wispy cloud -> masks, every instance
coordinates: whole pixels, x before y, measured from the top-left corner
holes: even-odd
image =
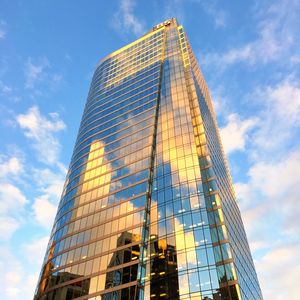
[[[292,140],[295,148],[299,143],[297,137],[299,133],[300,119],[300,85],[294,78],[289,76],[276,84],[259,87],[253,94],[253,98],[256,99],[256,103],[262,103],[263,107],[260,113],[260,117],[262,121],[261,125],[254,134],[253,141],[258,148],[263,150],[267,157],[272,153],[282,153],[286,151],[285,148]]]
[[[58,157],[61,146],[58,140],[54,134],[55,133],[65,129],[66,127],[65,123],[62,121],[57,113],[51,113],[47,116],[43,116],[40,112],[38,106],[34,106],[29,109],[27,113],[18,115],[16,118],[18,124],[24,131],[25,136],[33,142],[33,146],[38,153],[37,158],[41,161],[48,164],[56,164],[58,160]]]
[[[38,61],[40,62],[34,63],[33,63],[31,58],[29,58],[26,63],[25,66],[25,87],[28,89],[34,89],[38,83],[44,80],[45,80],[46,75],[46,71],[50,68],[50,64],[47,58],[43,58]]]
[[[247,97],[251,99],[251,105],[255,105],[255,115],[251,116],[251,110],[248,111],[246,119],[227,109],[221,110],[222,116],[225,120],[225,124],[220,130],[224,147],[227,153],[233,152],[235,150],[241,150],[245,149],[246,142],[249,142],[247,149],[251,157],[254,161],[258,159],[263,160],[278,157],[283,154],[290,143],[293,142],[294,147],[300,147],[297,137],[300,131],[300,86],[297,80],[292,76],[288,76],[272,85],[263,85],[255,88],[254,92],[250,93]]]
[[[25,63],[24,71],[25,81],[25,89],[31,92],[31,95],[35,96],[44,94],[43,90],[46,88],[41,87],[46,87],[47,92],[55,89],[62,79],[62,75],[55,72],[47,57],[43,57],[35,59],[29,57]]]
[[[2,29],[0,27],[0,39],[4,39],[6,35],[6,32]]]
[[[137,3],[133,0],[121,0],[120,3],[119,8],[115,15],[114,14],[113,23],[113,27],[118,31],[122,33],[130,34],[132,33],[137,36],[139,36],[146,32],[145,31],[145,30],[143,22],[134,14],[134,8],[136,4]]]
[[[183,22],[186,18],[186,12],[184,9],[184,4],[185,0],[167,0],[169,1],[159,2],[159,10],[160,12],[163,11],[163,17],[160,16],[160,18],[158,21],[158,22],[162,22],[163,20],[168,19],[172,17],[176,17],[178,21]],[[164,5],[161,4],[163,3]]]
[[[228,12],[219,8],[217,1],[211,0],[210,1],[200,0],[199,2],[203,8],[204,10],[212,19],[216,28],[225,27],[227,22],[228,16]]]
[[[0,40],[1,40],[5,39],[6,35],[6,22],[2,20],[0,20]]]
[[[6,95],[12,92],[12,88],[9,86],[3,83],[4,82],[0,80],[0,92]]]
[[[199,6],[198,9],[202,9],[204,13],[208,15],[211,20],[216,28],[225,27],[227,22],[228,16],[228,12],[220,8],[220,7],[215,0],[169,0],[164,2],[159,1],[159,10],[163,12],[163,19],[160,15],[160,22],[165,19],[168,19],[172,17],[176,17],[179,22],[184,23],[188,16],[186,8],[187,4],[196,4]]]
[[[70,54],[69,53],[65,53],[65,56],[64,56],[67,61],[72,62],[72,58]]]
[[[256,12],[260,19],[257,26],[257,39],[238,46],[233,47],[226,51],[221,53],[208,53],[202,56],[203,60],[201,61],[207,66],[216,66],[219,68],[223,69],[235,63],[242,62],[252,65],[260,63],[264,64],[278,59],[284,55],[289,60],[290,58],[289,51],[298,38],[297,28],[299,28],[300,24],[297,12],[300,8],[300,3],[297,1],[292,1],[282,0],[273,3],[268,7]]]
[[[5,83],[1,80],[0,81],[0,96],[2,99],[9,100],[12,102],[18,102],[22,99],[21,98],[16,92],[17,92],[17,89],[13,88],[12,86]],[[1,69],[0,72],[1,74]]]

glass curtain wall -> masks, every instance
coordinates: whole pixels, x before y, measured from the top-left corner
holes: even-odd
[[[168,299],[219,300],[262,299],[261,293],[239,210],[237,205],[208,90],[183,28],[173,18],[156,26],[141,38],[111,54],[100,62],[94,74],[60,203],[58,209],[35,295],[35,300],[62,300],[69,299],[86,300],[145,299],[149,300]]]

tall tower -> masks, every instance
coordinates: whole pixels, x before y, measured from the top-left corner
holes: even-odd
[[[94,74],[69,169],[36,291],[35,300],[55,300],[76,299],[80,300],[143,299],[255,300],[262,299],[261,293],[243,225],[235,197],[207,87],[182,27],[178,25],[175,19],[170,19],[156,26],[141,38],[109,55],[100,62]]]

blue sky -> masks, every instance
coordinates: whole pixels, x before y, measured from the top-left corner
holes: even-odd
[[[162,20],[174,17],[183,25],[210,88],[238,200],[242,213],[263,293],[266,300],[299,299],[297,286],[300,273],[299,243],[300,223],[300,137],[300,2],[296,0],[219,1],[214,0],[140,1],[129,0],[111,1],[33,1],[18,1],[0,0],[0,228],[0,281],[1,299],[31,299],[34,291],[67,168],[71,155],[93,71],[99,60],[111,52],[134,40]]]

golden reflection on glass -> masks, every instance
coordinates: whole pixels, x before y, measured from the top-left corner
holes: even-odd
[[[141,52],[141,51],[146,52],[147,47],[151,47],[148,39],[154,34],[158,32],[163,30],[163,27],[157,31],[149,34],[130,44],[130,48],[131,47],[140,42],[144,41],[143,50],[142,48],[133,50],[132,47],[129,51],[134,55],[132,61],[126,59],[126,65],[124,68],[120,68],[117,72],[113,72],[105,82],[104,88],[108,88],[109,86],[119,84],[126,78],[135,74],[145,68],[153,64],[154,60],[161,59],[161,52],[155,57],[148,55],[148,57],[143,56],[137,62],[137,58]],[[110,55],[115,55],[113,62],[115,65],[121,64],[124,59],[122,56],[122,52],[125,53],[129,45],[118,50]],[[160,48],[163,41],[161,37],[160,44],[156,47]],[[120,53],[120,56],[116,55]]]
[[[105,146],[101,141],[97,140],[91,144],[87,160],[85,172],[81,176],[80,183],[82,183],[81,190],[78,191],[77,204],[78,206],[82,204],[90,201],[109,193],[110,186],[109,184],[111,180],[112,173],[110,172],[111,168],[109,163],[104,163],[105,154],[104,156]],[[82,206],[76,209],[74,217],[77,218],[87,213],[88,205]],[[81,220],[76,220],[74,228],[75,231],[82,227]],[[102,200],[102,206],[105,207],[105,199]],[[93,191],[88,192],[86,191],[93,189]],[[100,186],[100,188],[94,189]]]
[[[54,247],[53,245],[50,249],[48,260],[47,264],[44,267],[43,271],[41,275],[43,279],[38,287],[39,288],[39,292],[41,293],[45,290],[47,283],[47,279],[44,277],[47,276],[53,268],[54,267],[51,259],[52,259],[54,251]]]
[[[182,275],[180,275],[179,278],[179,291],[180,295],[183,295],[189,293],[189,286],[188,275],[186,274]]]
[[[157,215],[158,217],[157,202],[154,200],[152,200],[151,205],[150,222],[151,226],[150,227],[150,240],[152,236],[153,237],[158,236],[158,229],[157,220],[158,222]]]

